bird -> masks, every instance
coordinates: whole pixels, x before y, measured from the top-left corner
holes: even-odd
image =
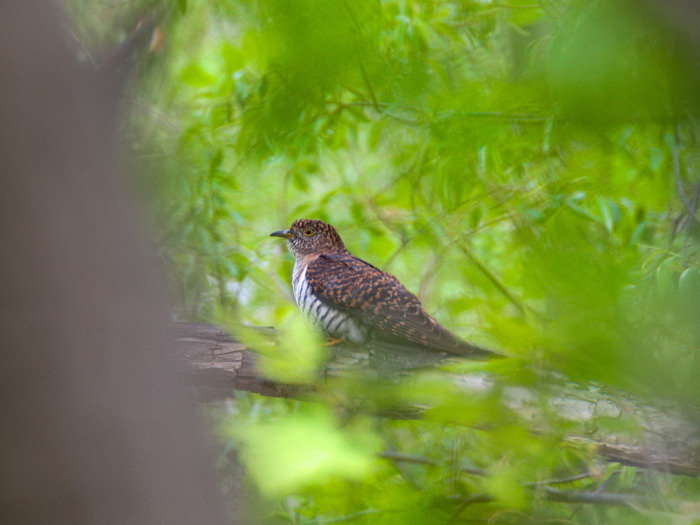
[[[357,343],[375,341],[405,345],[469,357],[493,356],[494,352],[463,340],[451,332],[427,313],[419,299],[399,282],[396,277],[351,254],[334,227],[322,221],[313,219],[297,219],[288,230],[275,231],[269,236],[284,238],[295,260],[292,276],[292,285],[297,305],[304,315],[331,338]]]

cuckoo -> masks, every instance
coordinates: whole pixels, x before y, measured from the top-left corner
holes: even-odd
[[[347,249],[334,227],[319,220],[301,219],[295,221],[288,230],[272,232],[271,236],[285,238],[295,260],[292,278],[293,290],[297,305],[309,320],[330,336],[355,343],[366,343],[372,339],[473,357],[493,355],[490,351],[462,340],[440,324],[425,311],[419,299],[402,285],[396,277],[351,254]]]

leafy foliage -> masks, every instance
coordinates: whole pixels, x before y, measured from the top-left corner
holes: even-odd
[[[281,243],[266,236],[302,216],[334,223],[352,252],[397,275],[443,323],[466,338],[519,358],[515,366],[490,369],[500,382],[538,389],[545,407],[550,386],[533,379],[532,368],[556,370],[577,381],[621,388],[653,401],[662,398],[694,411],[699,404],[698,372],[700,273],[697,247],[698,153],[696,120],[698,77],[687,51],[638,2],[586,0],[432,1],[378,0],[196,0],[98,3],[70,1],[76,33],[87,49],[118,42],[145,12],[159,13],[166,44],[150,61],[136,101],[131,143],[139,159],[142,187],[148,192],[180,319],[275,326],[291,335],[281,357],[269,356],[268,372],[282,381],[304,381],[312,377],[321,353],[298,348],[316,348],[293,304],[288,282],[292,263]],[[222,423],[227,441],[241,444],[252,475],[267,498],[270,523],[459,523],[477,519],[497,523],[689,523],[693,510],[642,504],[638,508],[578,506],[553,501],[550,480],[572,477],[563,487],[640,493],[654,498],[697,499],[697,483],[648,472],[599,465],[588,450],[560,444],[569,424],[552,413],[549,432],[535,434],[500,402],[498,393],[466,399],[438,374],[422,373],[412,381],[377,389],[376,397],[428,402],[434,408],[425,421],[383,421],[348,409],[353,391],[374,389],[351,381],[326,386],[325,407],[250,397],[236,405],[235,420]]]

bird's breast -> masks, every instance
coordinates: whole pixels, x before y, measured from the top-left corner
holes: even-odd
[[[294,268],[292,279],[294,295],[297,305],[307,319],[331,336],[336,337],[356,343],[361,343],[367,340],[367,330],[355,319],[351,316],[322,302],[313,292],[309,283],[306,278],[306,272],[307,264],[297,261]]]

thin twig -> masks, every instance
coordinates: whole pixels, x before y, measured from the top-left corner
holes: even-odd
[[[688,216],[693,219],[696,223],[700,224],[700,219],[695,215],[695,211],[685,192],[682,179],[680,157],[680,131],[678,121],[674,125],[674,136],[673,159],[673,166],[674,176],[678,193],[687,211]]]
[[[378,454],[379,458],[387,459],[393,461],[398,461],[417,464],[438,465],[435,461],[425,457],[413,455],[390,451],[389,451]]]
[[[357,512],[335,518],[318,518],[307,523],[312,524],[317,524],[340,523],[353,521],[368,515],[392,512],[392,511],[385,509],[365,509]]]
[[[536,482],[532,482],[527,484],[529,486],[544,486],[549,485],[564,484],[573,482],[592,477],[592,473],[588,472],[584,472],[576,475],[564,478],[545,480]]]
[[[355,35],[355,43],[357,47],[357,60],[362,76],[364,82],[367,87],[370,98],[375,109],[379,112],[379,104],[373,87],[365,68],[362,58],[360,42],[358,34],[362,31],[363,27],[356,18],[355,13],[349,3],[345,0],[344,4],[353,21],[357,32]]]
[[[498,7],[512,9],[539,9],[542,7],[541,6],[537,4],[533,5],[526,5],[522,6],[505,4],[494,3],[490,5],[492,6],[490,7]]]
[[[472,262],[494,285],[523,315],[528,315],[525,307],[516,296],[511,293],[510,291],[490,269],[474,256],[472,252],[464,246],[460,244],[459,248]]]
[[[544,498],[550,501],[555,501],[567,503],[579,503],[618,506],[626,506],[634,509],[638,509],[644,504],[650,502],[643,498],[626,494],[612,493],[600,493],[577,491],[564,491],[548,487],[543,487],[543,493]],[[494,498],[488,494],[482,493],[471,495],[466,497],[456,496],[450,498],[461,502],[465,505],[480,503],[486,503],[493,502]]]
[[[544,494],[547,500],[569,503],[581,503],[605,505],[620,506],[625,506],[636,509],[644,503],[649,503],[646,499],[625,494],[598,492],[564,491],[548,487],[544,487]]]

